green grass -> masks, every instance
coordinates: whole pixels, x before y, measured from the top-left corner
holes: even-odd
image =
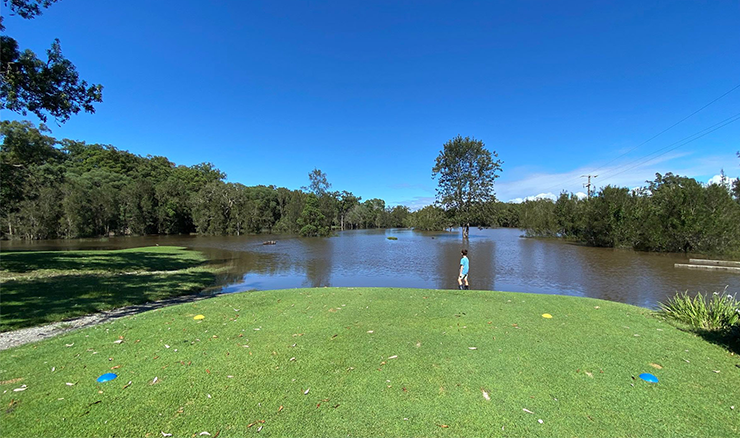
[[[206,259],[202,254],[179,247],[149,247],[133,249],[104,251],[5,252],[0,256],[0,332],[54,322],[127,305],[137,304],[200,291],[214,282],[216,268],[205,265]]]
[[[353,288],[324,288],[235,294],[148,312],[0,353],[0,420],[3,436],[121,436],[162,437],[162,432],[191,437],[207,430],[212,436],[235,437],[258,433],[269,436],[657,436],[738,436],[740,429],[740,359],[724,349],[690,333],[680,331],[642,308],[585,298],[496,292]],[[117,379],[100,385],[94,379],[116,366]],[[649,384],[636,377],[645,371],[656,375],[661,383]],[[206,316],[201,322],[192,319],[198,313]],[[26,384],[24,392],[12,391]]]

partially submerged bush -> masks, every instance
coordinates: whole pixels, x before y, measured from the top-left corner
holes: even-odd
[[[692,299],[687,292],[679,293],[665,303],[659,305],[661,313],[666,316],[688,324],[697,329],[712,331],[733,331],[737,333],[740,328],[740,304],[735,295],[727,294],[725,289],[722,293],[714,292],[710,299],[698,292]]]

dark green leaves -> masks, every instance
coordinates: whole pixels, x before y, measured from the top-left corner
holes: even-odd
[[[59,40],[55,40],[48,51],[46,61],[39,59],[34,52],[27,50],[20,52],[16,40],[7,36],[0,36],[0,75],[3,79],[0,83],[0,109],[7,109],[25,115],[30,111],[42,121],[47,121],[47,113],[63,124],[72,115],[82,111],[94,113],[94,104],[102,102],[102,85],[88,85],[86,81],[80,79],[74,65],[63,56]]]

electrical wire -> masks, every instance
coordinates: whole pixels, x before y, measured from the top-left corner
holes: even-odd
[[[592,174],[608,165],[632,152],[636,149],[644,145],[671,129],[710,106],[739,88],[740,88],[740,84],[739,84],[732,88],[682,119],[648,139],[639,144],[626,152],[611,160],[592,171],[586,172],[578,172]],[[580,180],[581,176],[564,180],[548,188],[543,191],[548,192],[558,187],[566,186],[576,181]],[[632,164],[638,160],[642,160],[644,157],[623,164],[610,171],[612,171]],[[649,156],[663,149],[662,148],[648,155]],[[629,169],[636,167],[635,165]],[[671,145],[665,146],[670,147]]]
[[[616,173],[611,174],[607,171],[607,176],[602,175],[601,183],[608,179],[621,174],[642,165],[654,160],[664,155],[703,137],[723,127],[740,120],[740,113],[737,114],[726,119],[687,137],[655,151],[649,155],[642,158],[649,158],[646,160],[642,161]],[[675,145],[677,145],[654,157],[650,158],[654,154]]]

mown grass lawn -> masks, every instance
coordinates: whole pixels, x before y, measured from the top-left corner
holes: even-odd
[[[257,433],[270,436],[724,436],[740,435],[740,359],[723,348],[675,328],[640,307],[584,298],[499,292],[360,288],[324,288],[235,294],[152,311],[38,343],[0,352],[0,418],[3,436],[90,436],[191,437],[207,432],[213,437],[234,437]],[[639,379],[639,373],[652,372],[661,382],[652,385]],[[113,382],[97,383],[95,378],[110,371],[119,374]],[[192,318],[201,313],[206,318],[198,322]]]
[[[0,258],[0,331],[5,331],[59,321],[105,310],[198,292],[214,282],[216,268],[206,265],[206,259],[201,253],[178,247],[148,247],[122,250],[3,252]]]

